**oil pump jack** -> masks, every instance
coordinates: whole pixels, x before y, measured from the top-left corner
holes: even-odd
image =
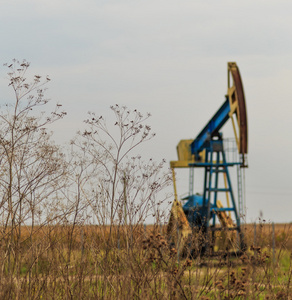
[[[168,233],[171,242],[180,252],[187,251],[193,254],[195,250],[191,240],[199,231],[201,236],[198,249],[201,254],[218,252],[219,247],[216,238],[224,236],[228,240],[224,250],[236,247],[235,253],[245,251],[244,237],[241,226],[241,214],[243,214],[242,183],[242,170],[247,167],[248,138],[247,123],[247,114],[243,86],[239,70],[235,62],[228,62],[228,83],[227,94],[223,103],[217,111],[198,134],[195,139],[181,140],[177,147],[178,160],[170,162],[173,175],[173,182],[175,199],[172,206],[168,229]],[[236,159],[228,160],[226,156],[225,144],[221,129],[230,119],[233,127],[237,151]],[[179,200],[177,194],[175,168],[189,168],[189,195]],[[194,170],[198,168],[204,168],[203,192],[194,194],[193,187]],[[237,181],[238,201],[236,201],[231,182],[230,167],[237,167]],[[226,201],[221,198],[225,195]]]

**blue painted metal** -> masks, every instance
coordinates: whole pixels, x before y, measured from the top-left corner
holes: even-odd
[[[209,221],[212,213],[218,211],[233,211],[235,215],[237,226],[240,226],[240,220],[237,213],[237,210],[230,179],[228,168],[230,165],[226,160],[226,158],[223,146],[222,135],[218,134],[217,136],[218,140],[208,142],[205,149],[205,163],[201,163],[200,166],[205,165],[205,173],[204,188],[202,206],[203,215],[206,216],[204,227],[209,228]],[[223,192],[228,192],[230,196],[231,200],[231,207],[222,208],[218,208],[217,205],[218,194]],[[222,188],[218,187],[218,179],[219,173],[225,173],[227,180],[227,187]],[[215,225],[215,217],[213,214],[213,225]],[[213,184],[213,175],[215,175],[215,179]],[[219,143],[220,147],[217,147]]]
[[[214,191],[217,191],[221,189],[218,189],[218,180],[219,168],[218,164],[220,163],[219,155],[217,155],[215,170],[211,169],[210,172],[215,173],[215,186]],[[215,227],[216,220],[216,216],[214,213],[213,220],[213,227]],[[215,193],[214,198],[214,202],[216,205],[217,201],[217,193]],[[216,210],[212,210],[215,211],[216,213]],[[222,171],[224,171],[223,169]],[[215,208],[217,208],[216,206]],[[222,148],[223,150],[223,147]]]
[[[183,198],[183,200],[187,200],[187,202],[183,205],[183,209],[188,221],[192,227],[195,226],[200,228],[201,227],[205,226],[206,216],[207,218],[206,210],[204,210],[203,200],[203,196],[199,195],[193,195]],[[215,209],[214,205],[209,206],[213,209],[214,207]],[[213,217],[213,212],[209,218]],[[208,199],[206,201],[208,204]]]
[[[232,207],[233,205],[236,220],[237,226],[239,229],[240,231],[240,218],[237,211],[236,204],[235,200],[231,183],[228,167],[225,168],[227,181],[228,186],[230,189],[230,191],[229,191],[232,203]],[[223,160],[225,163],[226,161],[226,156],[224,151],[222,152]]]
[[[205,162],[207,163],[190,163],[189,166],[200,167],[213,166],[213,164],[211,163]],[[242,165],[242,163],[240,162],[230,162],[232,163],[228,163],[222,164],[224,163],[219,163],[218,166],[227,166]],[[219,172],[221,171],[220,169]]]
[[[215,212],[218,211],[234,211],[234,208],[218,208],[216,207],[211,209],[215,211]]]
[[[194,227],[202,228],[203,232],[207,235],[210,227],[212,224],[212,240],[214,237],[214,230],[219,229],[215,227],[216,223],[216,214],[222,212],[230,212],[234,213],[236,225],[232,230],[237,230],[241,238],[241,250],[245,247],[243,242],[242,233],[240,229],[240,221],[233,192],[228,168],[241,163],[239,162],[232,162],[230,163],[226,161],[226,156],[224,151],[222,135],[221,133],[215,133],[211,139],[204,142],[205,157],[204,162],[189,164],[193,167],[203,167],[205,170],[204,180],[203,195],[190,195],[183,200],[188,200],[183,207],[183,209],[191,226]],[[228,193],[231,200],[231,203],[230,207],[218,207],[217,202],[220,193]],[[219,187],[219,174],[226,175],[227,186],[223,187]],[[206,241],[204,248],[207,249],[210,242]]]
[[[213,136],[219,132],[219,131],[229,118],[230,106],[228,97],[226,97],[226,101],[223,104],[210,120],[200,133],[197,136],[194,140],[191,145],[191,153],[196,155],[195,156],[196,160],[199,160],[199,154],[202,150],[206,148],[206,143],[211,140]]]
[[[208,238],[210,229],[212,233],[212,244],[214,240],[214,232],[219,229],[216,223],[216,215],[222,226],[229,230],[237,230],[240,238],[240,247],[242,251],[245,247],[243,237],[240,227],[240,219],[237,210],[228,168],[234,166],[240,166],[247,167],[244,163],[244,156],[247,152],[247,121],[244,94],[239,71],[235,63],[228,63],[228,95],[224,102],[218,110],[207,123],[190,145],[190,152],[194,157],[190,160],[189,155],[182,155],[185,148],[181,147],[179,158],[183,156],[182,163],[193,160],[188,166],[191,168],[189,186],[189,196],[183,199],[188,201],[184,204],[183,209],[191,226],[194,227],[201,227],[203,232]],[[229,119],[231,110],[230,103],[232,103],[232,113],[236,113],[239,129],[238,151],[242,156],[242,161],[226,161],[226,156],[224,151],[222,133],[221,135],[220,130]],[[193,191],[193,168],[204,168],[204,183],[202,195],[192,195]],[[217,193],[226,193],[227,207],[220,207],[224,204],[218,202],[221,197]],[[221,212],[233,212],[236,220],[236,226],[233,225],[228,216]],[[224,175],[224,187],[219,187],[219,174]],[[208,241],[202,243],[202,249],[208,249]],[[230,88],[230,74],[232,74],[233,82],[233,86]],[[184,167],[187,165],[181,164],[176,166]],[[237,137],[235,125],[233,121],[234,129]],[[229,205],[229,199],[231,199],[231,203]]]
[[[208,236],[209,227],[212,226],[216,231],[216,213],[225,212],[230,212],[234,213],[236,223],[236,227],[233,228],[238,231],[240,237],[241,249],[244,249],[243,235],[240,229],[240,219],[238,214],[228,169],[229,167],[237,165],[242,165],[242,162],[237,161],[227,162],[224,150],[222,134],[219,131],[229,119],[230,105],[228,96],[226,96],[226,100],[201,131],[190,145],[191,152],[195,157],[195,162],[188,165],[192,168],[200,167],[205,169],[204,180],[203,195],[199,196],[190,194],[185,200],[188,200],[183,208],[191,227],[197,227],[202,228],[206,235]],[[231,207],[218,207],[217,205],[218,193],[228,193],[231,200]],[[219,175],[220,173],[226,176],[227,186],[223,187],[219,187]],[[199,157],[203,154],[205,149],[205,157]],[[214,231],[212,231],[212,239],[214,239]],[[204,247],[208,248],[207,243]]]

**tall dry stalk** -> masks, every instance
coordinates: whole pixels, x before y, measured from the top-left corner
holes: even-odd
[[[4,257],[1,261],[1,275],[8,274],[11,286],[16,278],[17,286],[17,298],[20,290],[19,277],[21,269],[21,258],[23,254],[21,248],[21,229],[26,224],[30,224],[32,233],[35,225],[42,217],[42,213],[46,200],[52,197],[55,191],[59,189],[65,172],[66,166],[59,149],[50,139],[50,134],[47,130],[48,125],[64,117],[66,113],[61,111],[58,104],[51,113],[39,113],[39,109],[45,109],[49,101],[44,94],[45,90],[44,85],[50,80],[47,76],[43,81],[41,76],[35,75],[30,83],[26,78],[29,66],[29,62],[13,60],[12,64],[6,65],[8,69],[8,86],[14,91],[14,100],[3,106],[0,115],[0,186],[1,200],[0,207],[2,224],[1,225],[1,239],[4,243]],[[34,247],[30,250],[34,252]]]

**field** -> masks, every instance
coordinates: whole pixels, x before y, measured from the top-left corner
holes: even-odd
[[[12,232],[2,232],[1,255],[0,299],[152,299],[288,299],[292,290],[290,286],[292,271],[291,264],[292,242],[291,238],[292,230],[290,225],[276,224],[274,239],[272,224],[257,224],[256,231],[253,223],[244,226],[248,249],[245,254],[235,257],[225,254],[215,258],[198,256],[194,259],[180,257],[174,248],[169,247],[165,234],[166,230],[165,226],[132,226],[122,227],[74,226],[21,227],[21,232],[13,234],[20,234],[17,246],[13,252],[9,251]]]
[[[0,207],[0,299],[206,299],[289,299],[291,292],[291,272],[292,230],[290,225],[274,225],[263,222],[244,226],[247,247],[244,253],[231,255],[238,241],[229,234],[223,231],[213,249],[222,251],[215,257],[200,255],[205,236],[197,232],[193,232],[192,238],[187,241],[194,251],[186,251],[182,258],[183,242],[171,243],[171,238],[179,237],[183,230],[175,228],[179,222],[174,223],[173,232],[167,235],[166,225],[159,225],[168,218],[169,211],[165,208],[172,203],[172,196],[164,189],[173,184],[171,172],[165,159],[157,162],[151,157],[143,158],[137,151],[140,146],[155,136],[147,122],[150,115],[115,104],[110,107],[114,120],[95,112],[89,112],[81,130],[70,140],[68,147],[58,146],[47,127],[66,116],[61,104],[56,104],[55,108],[47,105],[49,100],[45,95],[44,85],[51,80],[46,76],[34,75],[31,80],[27,79],[29,62],[13,60],[7,67],[8,86],[12,88],[15,100],[3,106],[1,113],[1,130],[0,149],[1,153],[0,174],[1,198]],[[158,224],[144,227],[143,223],[150,218]]]

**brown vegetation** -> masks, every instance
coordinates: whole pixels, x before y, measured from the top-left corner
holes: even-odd
[[[290,284],[292,272],[290,258],[291,249],[287,247],[292,231],[291,226],[276,225],[275,229],[277,242],[275,252],[275,261],[273,261],[273,252],[267,240],[271,239],[267,225],[262,227],[262,234],[258,239],[260,244],[254,245],[254,224],[246,225],[248,250],[245,254],[237,257],[231,257],[226,253],[220,257],[212,258],[198,256],[196,259],[184,258],[179,257],[175,248],[170,248],[167,240],[166,226],[145,225],[129,226],[114,226],[110,232],[110,226],[76,226],[72,232],[72,225],[62,226],[35,226],[32,231],[30,227],[22,227],[18,250],[20,270],[14,269],[11,278],[9,274],[6,241],[2,240],[1,248],[2,274],[0,282],[1,288],[0,296],[4,299],[18,298],[73,299],[92,299],[96,298],[113,299],[146,298],[170,299],[286,299],[291,291]]]
[[[248,249],[244,255],[232,257],[228,251],[215,258],[200,255],[199,246],[195,258],[191,259],[188,252],[183,259],[177,251],[178,245],[170,247],[165,225],[168,212],[161,209],[161,204],[168,198],[160,193],[171,181],[170,174],[163,172],[164,161],[156,163],[151,159],[145,162],[132,150],[152,137],[150,126],[144,124],[149,116],[144,117],[141,113],[116,105],[111,107],[116,119],[112,127],[101,117],[91,113],[85,123],[86,129],[74,138],[66,155],[51,139],[47,126],[65,116],[59,103],[49,114],[47,107],[49,101],[45,98],[43,85],[50,79],[43,80],[38,74],[30,82],[26,79],[29,63],[14,61],[8,67],[9,85],[15,93],[15,101],[6,105],[0,113],[0,194],[0,299],[7,299],[288,299],[291,291],[290,284],[292,272],[290,255],[291,251],[290,227],[275,227],[275,244],[271,234],[271,225],[262,224],[257,227],[256,236],[252,225],[245,225],[245,232]],[[198,245],[197,238],[204,239],[197,234],[195,239],[190,241],[190,245]],[[154,224],[145,228],[144,224],[150,217]]]

